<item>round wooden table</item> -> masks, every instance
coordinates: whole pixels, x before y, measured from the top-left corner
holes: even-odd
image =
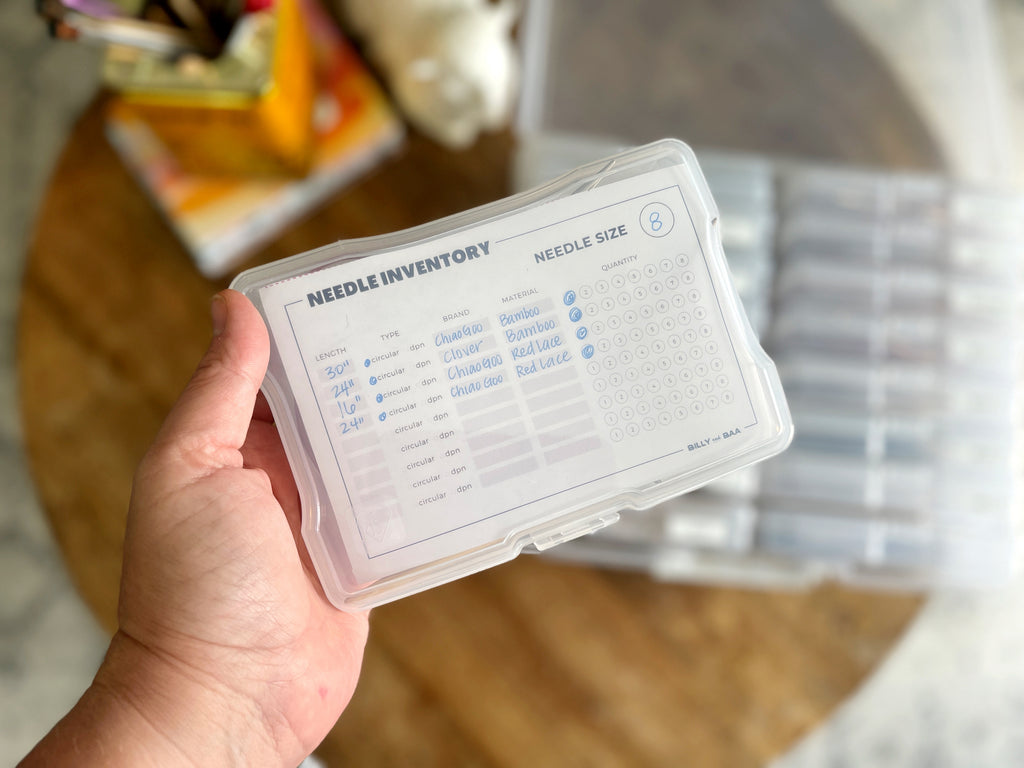
[[[319,752],[328,763],[352,766],[625,766],[757,766],[779,754],[853,691],[897,639],[921,603],[918,597],[867,593],[829,586],[796,595],[654,583],[646,577],[521,557],[517,561],[374,610],[363,675],[354,700]],[[106,143],[98,101],[75,127],[41,208],[27,266],[17,335],[22,412],[32,472],[55,534],[80,593],[108,630],[114,628],[122,536],[132,471],[208,342],[208,297],[223,285],[205,280]],[[778,5],[801,24],[790,24],[781,10],[777,25],[741,41],[762,46],[746,53],[769,73],[736,82],[736,49],[706,59],[701,73],[727,84],[715,114],[695,109],[678,129],[690,141],[799,153],[802,147],[856,161],[934,168],[938,158],[929,137],[883,71],[838,21],[811,24],[805,17],[823,12],[791,1]],[[400,229],[506,195],[512,139],[504,134],[485,138],[470,151],[451,154],[414,135],[400,154],[261,252],[251,263],[277,259],[333,240]],[[769,134],[736,117],[752,111],[751,99],[774,104],[775,90],[813,69],[802,85],[804,112],[785,119],[775,108]],[[808,68],[798,47],[779,35],[779,28],[807,37],[831,65]],[[847,115],[853,97],[860,120],[837,120],[834,105]],[[707,31],[706,24],[679,29],[682,40]],[[692,13],[722,13],[709,2]],[[778,99],[800,100],[787,90]]]

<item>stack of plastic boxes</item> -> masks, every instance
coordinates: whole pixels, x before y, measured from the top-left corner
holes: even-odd
[[[995,585],[1007,581],[1016,567],[1016,531],[1021,509],[1019,395],[1022,332],[1019,311],[1024,239],[1024,197],[960,187],[934,177],[785,164],[744,156],[700,155],[721,212],[724,249],[749,318],[778,365],[796,425],[793,447],[777,458],[645,513],[628,515],[605,532],[555,548],[553,556],[648,570],[660,578],[769,586],[807,584],[828,577],[855,583],[902,587]],[[532,170],[552,171],[553,154],[546,164],[529,157]]]

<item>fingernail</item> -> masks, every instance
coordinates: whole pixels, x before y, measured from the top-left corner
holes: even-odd
[[[219,336],[224,330],[227,318],[227,310],[226,301],[221,294],[215,294],[211,301],[211,312],[213,336]]]

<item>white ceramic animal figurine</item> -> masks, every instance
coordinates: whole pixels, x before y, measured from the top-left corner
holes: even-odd
[[[386,78],[396,100],[412,123],[432,138],[454,149],[469,146],[481,131],[498,129],[508,121],[519,84],[518,60],[510,33],[519,11],[514,0],[372,0],[341,0],[343,11],[353,31],[364,40],[365,49]]]

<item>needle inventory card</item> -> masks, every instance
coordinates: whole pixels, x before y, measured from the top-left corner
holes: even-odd
[[[304,538],[327,594],[338,607],[357,608],[386,602],[510,559],[526,545],[545,548],[614,522],[620,510],[645,508],[785,449],[793,427],[774,366],[757,344],[736,297],[721,249],[716,209],[690,148],[665,140],[580,169],[537,190],[405,232],[337,244],[250,271],[234,282],[262,311],[272,338],[272,360],[264,386],[302,493]]]

